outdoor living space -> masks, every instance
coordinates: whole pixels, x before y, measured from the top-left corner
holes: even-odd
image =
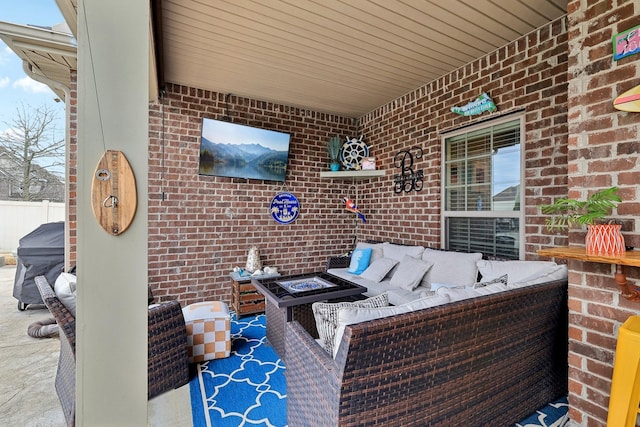
[[[79,424],[142,425],[147,422],[147,301],[149,288],[158,302],[177,301],[184,307],[201,302],[223,301],[231,307],[234,289],[231,271],[246,267],[249,253],[256,248],[263,266],[275,267],[282,276],[324,271],[329,258],[352,251],[358,242],[381,241],[530,261],[554,261],[568,268],[568,379],[569,425],[606,426],[617,340],[622,323],[638,313],[640,269],[633,261],[640,246],[639,202],[640,115],[614,102],[640,84],[638,50],[613,51],[612,41],[629,42],[640,24],[640,5],[637,1],[543,0],[534,8],[521,2],[484,2],[476,7],[464,2],[366,2],[366,8],[357,1],[247,3],[183,0],[142,2],[57,0],[70,27],[72,43],[27,47],[24,38],[7,43],[31,68],[45,73],[52,61],[36,62],[43,55],[53,55],[63,67],[48,75],[66,96],[68,123],[66,266],[78,268],[76,419]],[[580,199],[608,187],[616,187],[622,201],[607,215],[620,223],[628,253],[603,259],[574,255],[567,247],[585,248],[585,229],[548,230],[540,206],[564,197]],[[287,135],[286,173],[281,162],[269,156],[270,175],[216,174],[207,127],[213,122]],[[340,171],[332,171],[327,143],[336,136],[344,141],[339,154]],[[121,188],[105,188],[111,176],[123,179]],[[20,31],[0,26],[3,41]],[[217,163],[246,163],[250,156],[235,158]],[[230,141],[220,126],[214,136]],[[67,49],[77,50],[72,59],[65,57]],[[108,154],[118,162],[104,166]],[[113,213],[133,212],[127,219]]]

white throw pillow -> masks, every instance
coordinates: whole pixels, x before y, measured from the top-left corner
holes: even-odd
[[[339,308],[337,316],[338,322],[334,338],[335,340],[332,353],[334,358],[344,333],[345,326],[349,325],[409,312],[445,304],[449,302],[449,296],[434,295],[419,299],[403,305],[377,308],[349,307]]]
[[[412,257],[406,254],[399,263],[390,281],[390,286],[397,287],[412,291],[420,284],[422,279],[432,266],[432,264]]]
[[[388,306],[388,295],[385,293],[360,301],[331,303],[321,302],[312,303],[312,309],[315,319],[319,337],[323,341],[323,346],[328,353],[333,354],[333,347],[335,331],[338,323],[337,317],[338,309],[346,307],[383,307]]]
[[[63,272],[59,275],[54,284],[54,292],[58,298],[74,317],[76,316],[76,291],[77,279],[75,275]]]
[[[388,273],[399,261],[389,258],[381,257],[370,263],[369,267],[359,276],[363,278],[377,283],[383,280]]]
[[[477,262],[478,269],[482,277],[482,281],[488,281],[506,274],[508,275],[508,285],[521,282],[528,278],[545,275],[556,271],[558,266],[555,262],[545,261],[523,261],[517,260],[509,261],[481,260]]]
[[[427,248],[422,255],[422,259],[433,264],[433,266],[424,277],[422,281],[422,287],[430,288],[431,283],[438,283],[462,286],[468,285],[476,282],[478,270],[477,264],[482,258],[482,253],[467,253],[448,251],[435,250]]]

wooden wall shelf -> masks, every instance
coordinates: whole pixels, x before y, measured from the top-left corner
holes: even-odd
[[[361,180],[384,176],[386,171],[384,170],[356,170],[352,171],[320,171],[320,178],[348,179]]]
[[[617,256],[587,255],[584,247],[560,247],[537,250],[538,255],[564,259],[573,259],[588,262],[595,262],[616,265],[615,282],[619,286],[622,296],[631,301],[640,302],[640,289],[627,283],[626,276],[624,272],[623,266],[629,266],[640,267],[640,251],[626,251],[625,255]]]
[[[593,262],[640,267],[640,251],[627,251],[623,256],[613,256],[587,255],[584,247],[577,247],[561,247],[542,249],[537,251],[538,255],[566,259],[575,259],[588,262]]]

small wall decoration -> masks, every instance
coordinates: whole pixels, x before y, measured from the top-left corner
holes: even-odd
[[[614,101],[614,108],[622,111],[633,112],[640,112],[640,85],[638,85],[629,90],[626,91],[617,97]]]
[[[623,58],[640,52],[640,25],[639,25],[615,35],[612,37],[613,51],[613,57],[616,61]]]
[[[363,140],[363,134],[358,138],[347,138],[346,142],[342,146],[340,153],[340,160],[343,166],[347,170],[361,170],[362,159],[369,156],[369,148]]]
[[[374,157],[364,157],[362,161],[362,170],[375,170],[376,168],[376,158]]]
[[[362,220],[363,223],[366,223],[366,219],[364,215],[363,215],[358,207],[355,202],[354,203],[351,199],[345,198],[343,198],[343,202],[345,203],[345,208],[347,211],[355,213],[358,217],[358,218]]]
[[[394,176],[394,192],[398,193],[414,191],[421,191],[423,187],[423,183],[424,177],[423,170],[413,171],[414,158],[419,160],[423,154],[423,150],[419,147],[413,147],[410,149],[405,151],[401,151],[396,154],[394,158],[394,163],[395,167],[400,168],[400,173]],[[415,156],[410,151],[415,151]]]
[[[133,221],[137,207],[137,194],[135,177],[132,169],[124,154],[120,151],[114,150],[106,150],[98,163],[92,180],[91,197],[91,202],[93,213],[100,226],[110,235],[117,236],[126,231]]]
[[[273,219],[280,224],[289,224],[295,221],[299,215],[300,207],[299,201],[293,193],[281,192],[276,194],[272,200],[270,206],[270,213]]]
[[[482,93],[478,98],[462,107],[452,107],[451,110],[453,112],[464,116],[468,116],[480,114],[486,111],[494,112],[497,109],[495,104],[492,100],[486,93]]]

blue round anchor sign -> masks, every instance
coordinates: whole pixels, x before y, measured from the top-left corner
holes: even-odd
[[[300,205],[298,199],[292,193],[282,192],[275,195],[270,204],[270,213],[273,219],[280,224],[289,224],[295,221],[299,215]]]

